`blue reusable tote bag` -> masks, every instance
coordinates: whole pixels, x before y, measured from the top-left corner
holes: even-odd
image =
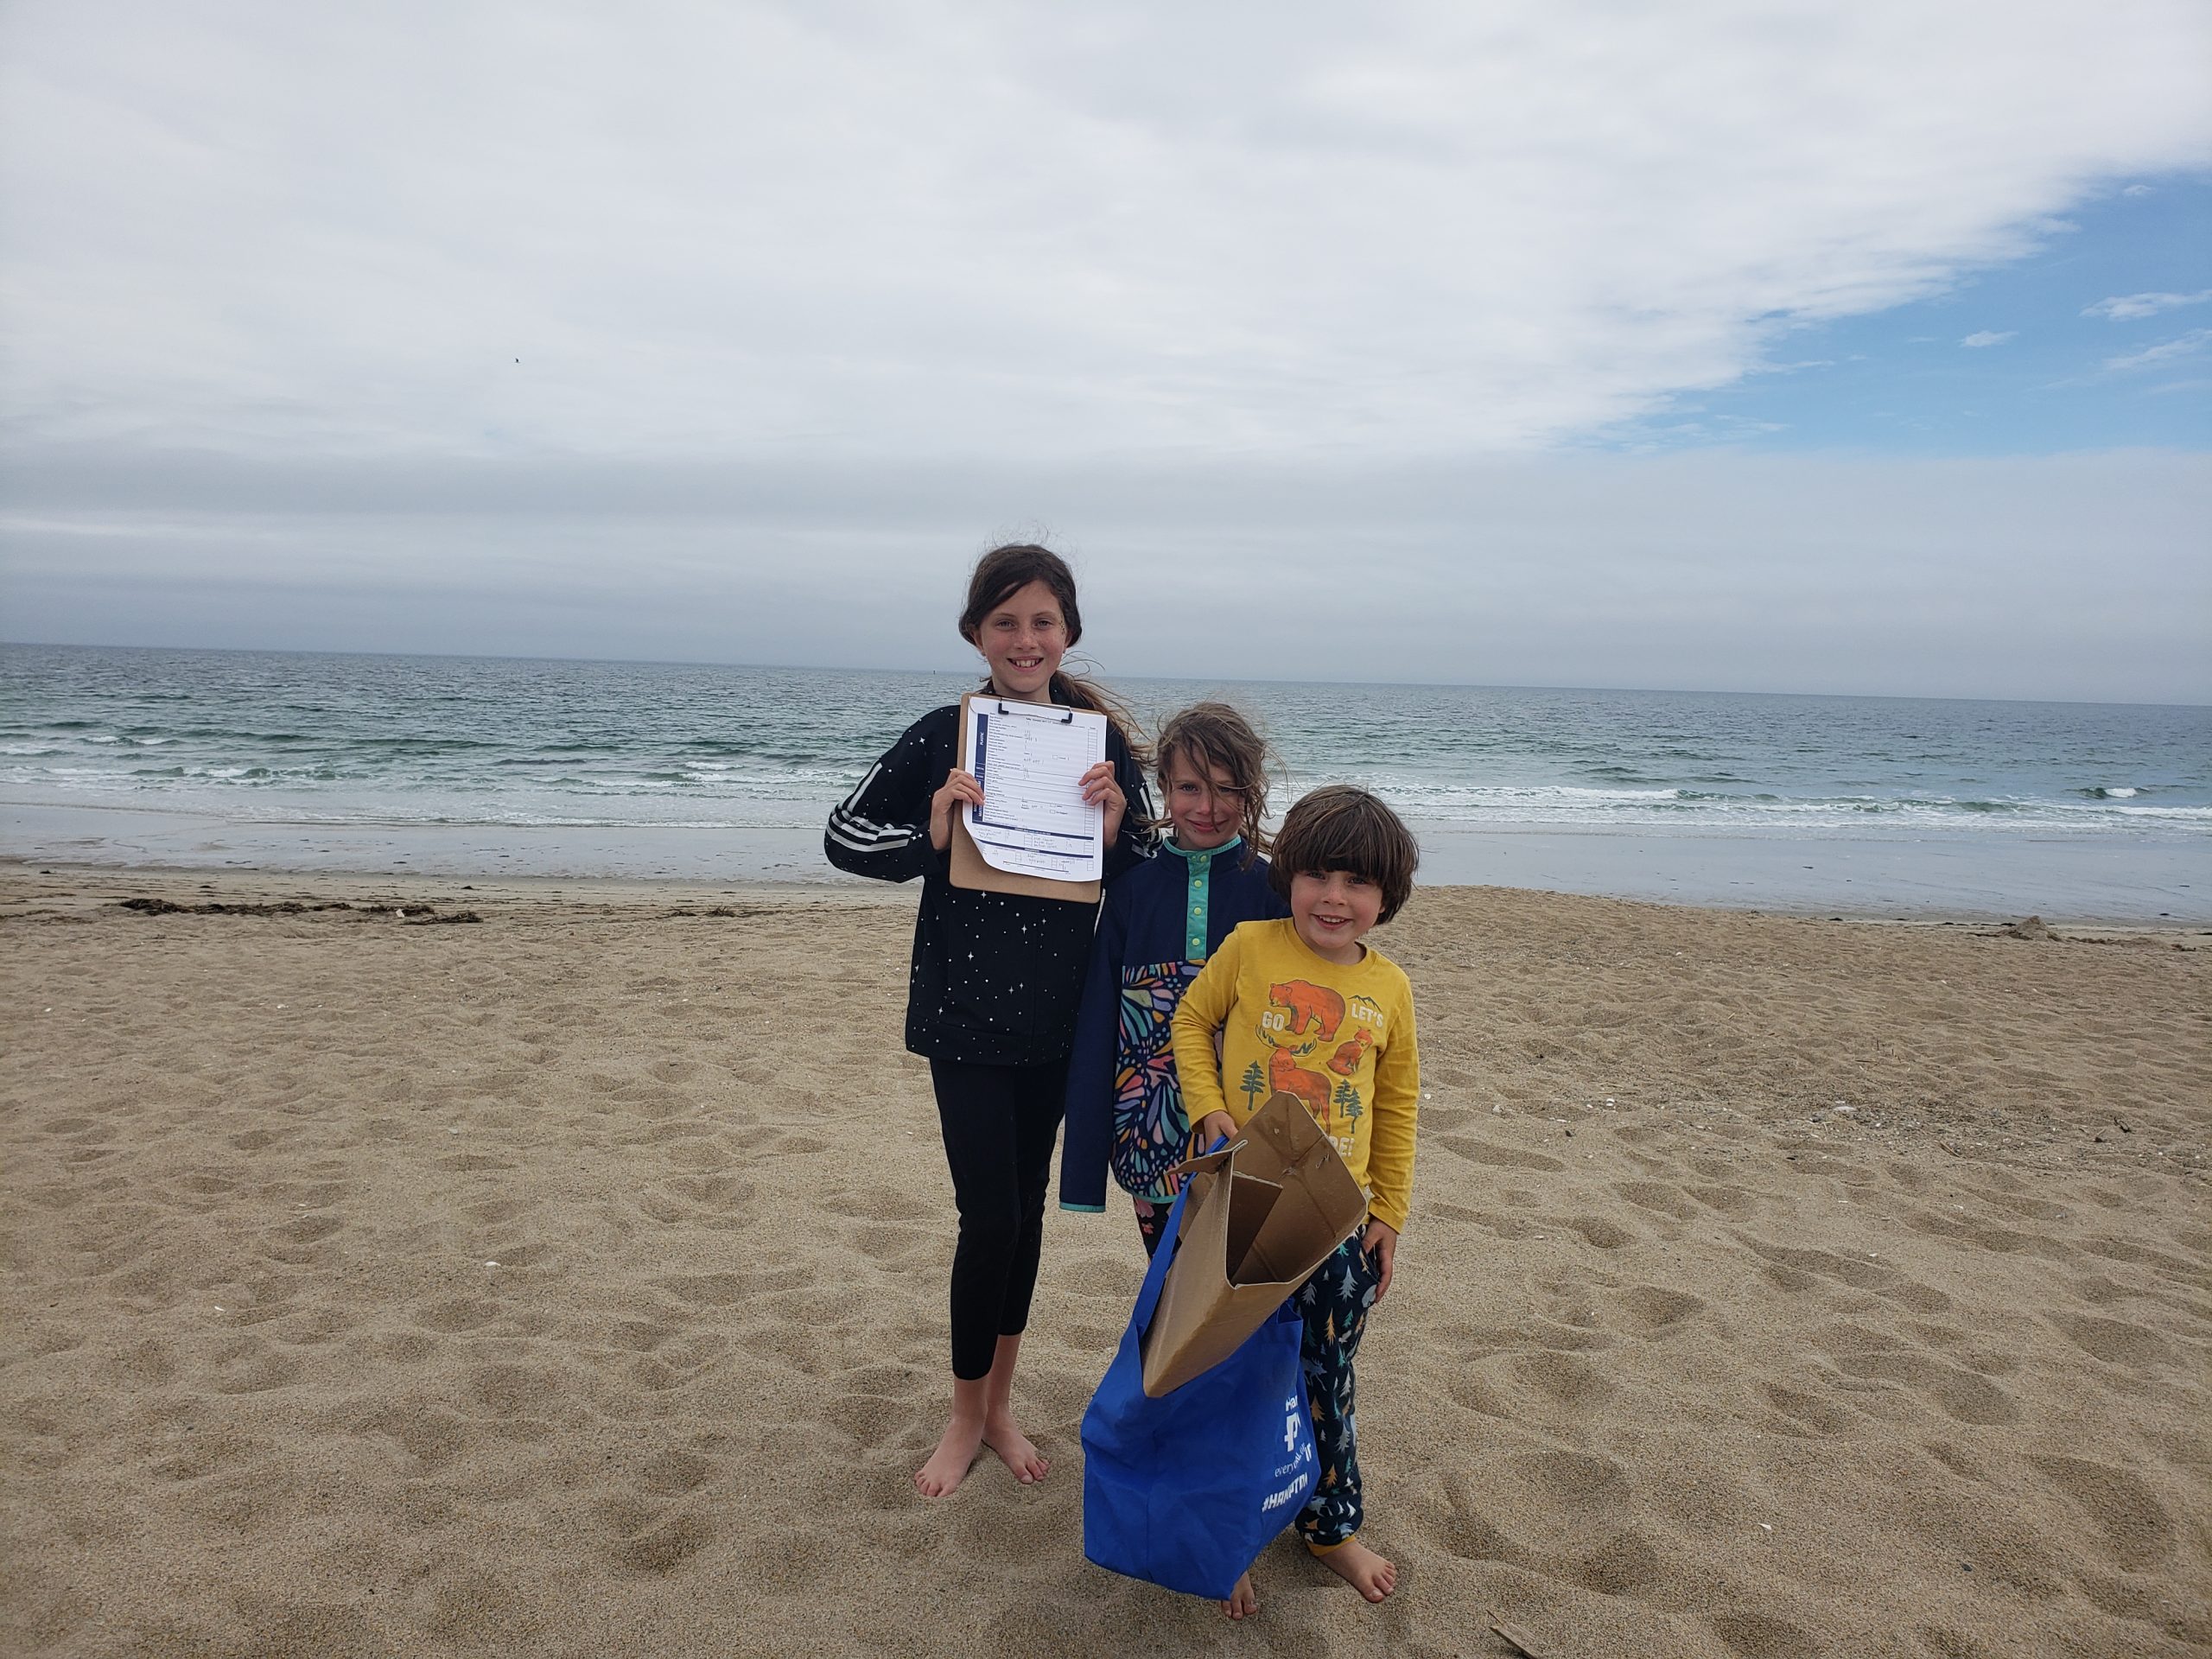
[[[1184,1183],[1119,1347],[1083,1419],[1085,1557],[1098,1566],[1177,1591],[1224,1600],[1263,1547],[1300,1511],[1313,1493],[1318,1466],[1300,1359],[1303,1323],[1294,1298],[1217,1365],[1156,1400],[1143,1393],[1141,1345],[1180,1240],[1180,1222],[1191,1185]]]

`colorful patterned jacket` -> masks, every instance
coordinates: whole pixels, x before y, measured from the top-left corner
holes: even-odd
[[[1184,991],[1222,941],[1241,922],[1287,916],[1287,906],[1270,889],[1264,857],[1244,868],[1242,839],[1207,853],[1185,853],[1169,840],[1154,858],[1109,883],[1087,969],[1070,1063],[1059,1203],[1067,1210],[1103,1211],[1108,1167],[1124,1191],[1147,1199],[1165,1198],[1163,1172],[1185,1156],[1188,1133],[1172,1048],[1172,1019]]]

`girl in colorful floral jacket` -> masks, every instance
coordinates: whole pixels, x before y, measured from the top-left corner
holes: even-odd
[[[1178,1183],[1167,1172],[1187,1155],[1189,1135],[1172,1047],[1172,1020],[1185,989],[1228,933],[1242,922],[1286,917],[1288,908],[1270,887],[1262,826],[1266,807],[1268,759],[1265,745],[1242,715],[1224,703],[1200,702],[1171,717],[1157,739],[1158,775],[1171,834],[1161,852],[1109,884],[1093,946],[1070,1058],[1061,1185],[1064,1210],[1103,1211],[1108,1167],[1133,1200],[1147,1253],[1157,1248]]]

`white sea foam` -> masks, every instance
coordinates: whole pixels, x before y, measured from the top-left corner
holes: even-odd
[[[137,805],[261,823],[714,830],[816,824],[912,716],[966,689],[957,677],[613,664],[107,652],[32,647],[0,656],[0,781],[13,799]],[[1423,825],[1665,835],[2114,837],[2193,842],[2212,828],[2212,729],[2203,711],[1436,687],[1247,685],[1230,693],[1274,736],[1287,773],[1276,810],[1319,782],[1361,782]],[[1219,688],[1139,682],[1128,686],[1147,721]],[[2136,783],[2085,788],[2081,781],[2108,769]]]

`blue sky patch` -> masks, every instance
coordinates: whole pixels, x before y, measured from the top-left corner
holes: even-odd
[[[1933,298],[1835,321],[1778,327],[1765,355],[1770,367],[1723,390],[1682,394],[1665,409],[1607,434],[1606,447],[1639,450],[1726,444],[1773,452],[1834,448],[1929,454],[1995,455],[2133,447],[2202,448],[2212,441],[2212,177],[2184,175],[2116,184],[2070,211],[2025,259],[1977,272]]]

